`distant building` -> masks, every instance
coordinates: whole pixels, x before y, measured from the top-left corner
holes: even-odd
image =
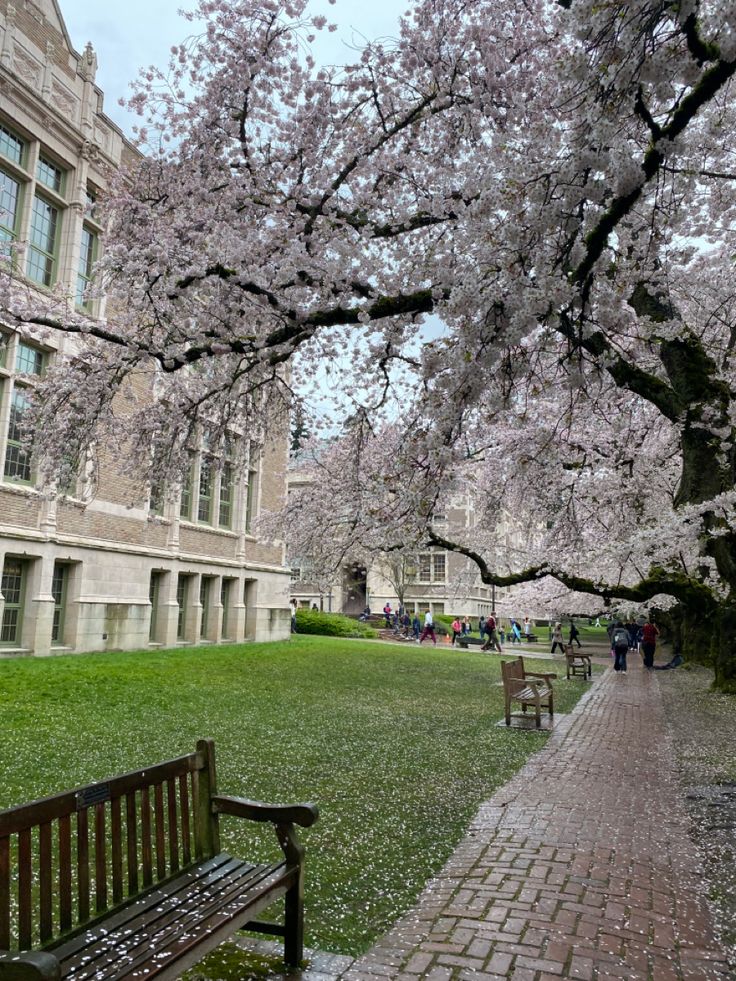
[[[448,614],[477,618],[495,609],[499,616],[523,616],[525,611],[514,608],[513,589],[492,587],[482,584],[476,565],[457,552],[426,548],[405,559],[393,553],[386,553],[359,561],[346,563],[331,580],[319,582],[312,577],[312,563],[308,556],[289,555],[291,570],[291,596],[299,606],[316,606],[327,611],[357,615],[368,605],[373,613],[380,613],[388,601],[395,610],[402,591],[408,612]],[[476,513],[472,498],[465,495],[457,495],[446,502],[445,511],[434,515],[434,524],[438,532],[452,540],[454,535],[476,526]],[[524,551],[524,531],[505,513],[499,516],[497,539],[503,543],[506,558],[515,558]],[[294,469],[289,476],[289,488],[298,487],[310,479]]]
[[[285,496],[286,433],[263,446],[252,442],[244,469],[238,471],[223,454],[202,451],[194,455],[190,477],[176,499],[162,506],[125,462],[102,446],[94,482],[85,471],[61,500],[39,493],[32,455],[23,439],[22,424],[35,383],[52,361],[73,351],[74,339],[55,335],[38,345],[0,322],[0,654],[145,648],[149,645],[273,639],[289,636],[288,572],[282,548],[260,542],[253,533],[253,520],[262,507],[277,508]],[[0,0],[0,262],[8,262],[13,244],[19,246],[15,274],[39,293],[61,284],[90,316],[103,316],[104,301],[91,301],[85,292],[104,241],[95,208],[96,197],[105,184],[105,171],[131,161],[136,151],[103,112],[103,94],[95,83],[97,59],[89,44],[81,55],[73,49],[56,0]]]

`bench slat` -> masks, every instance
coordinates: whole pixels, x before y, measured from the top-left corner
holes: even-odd
[[[180,869],[179,858],[178,829],[176,790],[176,785],[174,780],[169,780],[166,785],[167,789],[167,801],[168,831],[167,835],[169,846],[169,861],[171,873],[176,872]]]
[[[71,845],[71,820],[69,815],[63,815],[58,822],[59,874],[59,925],[60,931],[64,932],[72,928],[72,868]]]
[[[149,887],[153,883],[152,862],[151,812],[149,788],[145,786],[141,791],[141,844],[142,866],[142,879],[143,887]]]
[[[53,936],[52,895],[52,827],[50,823],[43,823],[39,829],[39,932],[41,944],[46,942]]]
[[[4,836],[0,841],[0,949],[10,949],[10,840]]]
[[[131,791],[126,796],[126,838],[127,860],[128,892],[133,895],[139,891],[138,878],[137,842],[138,838],[137,827],[137,817],[135,792]]]
[[[45,949],[53,953],[61,960],[73,967],[77,958],[81,960],[84,956],[84,952],[94,941],[118,931],[124,931],[129,923],[139,915],[145,915],[145,910],[154,909],[169,896],[175,896],[199,878],[218,873],[223,874],[228,863],[234,868],[241,863],[227,854],[223,853],[200,865],[193,866],[171,880],[157,885],[135,897],[130,904],[126,904],[106,915],[95,919],[86,925],[78,929],[70,936],[58,939],[46,945]]]
[[[223,854],[210,861],[187,871],[162,886],[158,886],[115,915],[105,920],[103,934],[93,928],[85,932],[69,944],[51,949],[61,962],[64,975],[80,981],[88,977],[100,980],[117,977],[123,968],[127,975],[151,959],[160,968],[167,958],[172,959],[180,952],[200,943],[202,931],[208,932],[214,918],[224,922],[242,916],[246,910],[250,919],[254,899],[258,892],[272,900],[274,891],[285,890],[284,864],[255,866]]]
[[[95,906],[96,912],[103,912],[107,907],[107,853],[105,831],[106,827],[105,804],[97,804],[95,808],[94,850],[95,854]]]
[[[85,809],[77,813],[77,874],[78,922],[82,923],[89,919],[90,911],[89,847],[88,822],[88,813]]]
[[[186,866],[192,861],[191,846],[191,835],[189,795],[189,787],[186,775],[179,777],[179,798],[181,818],[182,852],[182,863]]]
[[[193,947],[199,948],[203,938],[217,926],[228,925],[234,920],[248,920],[255,910],[269,904],[284,891],[280,884],[281,876],[268,867],[256,867],[241,882],[235,881],[231,887],[223,890],[223,895],[208,902],[211,885],[206,886],[204,896],[197,890],[186,896],[182,904],[143,930],[138,937],[123,937],[124,951],[122,955],[127,971],[141,977],[148,977],[162,970],[167,962],[178,961],[181,955]],[[96,981],[114,981],[118,973],[120,952],[116,949],[107,972],[98,968],[93,976]],[[260,891],[264,903],[258,903],[256,897]],[[130,925],[135,929],[140,929],[136,922]],[[199,949],[197,959],[201,959],[202,953]],[[132,938],[138,942],[131,945]],[[191,898],[191,906],[186,903]]]
[[[537,699],[537,695],[530,687],[511,694],[511,697],[517,700],[535,703]],[[551,689],[541,686],[536,689],[540,699],[545,698],[549,693]]]
[[[112,892],[113,903],[120,903],[123,898],[123,872],[122,839],[121,799],[117,796],[110,803],[111,852]]]
[[[155,839],[156,875],[158,881],[166,877],[166,838],[164,817],[163,794],[163,785],[159,783],[154,786],[154,817]]]
[[[183,971],[197,963],[205,953],[217,946],[233,932],[234,926],[244,928],[265,908],[286,891],[286,886],[280,882],[280,877],[274,873],[263,877],[258,884],[252,884],[249,893],[247,903],[238,903],[236,896],[210,911],[207,917],[200,917],[200,909],[196,910],[196,920],[188,925],[183,935],[156,936],[156,946],[162,943],[161,955],[152,954],[150,945],[143,960],[137,960],[135,966],[137,977],[149,977],[154,974],[163,980],[179,978]],[[278,927],[272,931],[273,935],[284,936],[284,929]],[[167,957],[166,953],[175,953],[175,957]],[[255,889],[259,894],[256,898]]]
[[[26,829],[18,835],[18,921],[19,949],[29,949],[32,945],[32,842],[30,829]]]

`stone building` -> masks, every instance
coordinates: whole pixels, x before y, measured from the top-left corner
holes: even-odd
[[[191,477],[177,498],[160,509],[125,460],[113,457],[109,448],[101,448],[94,481],[86,473],[59,499],[41,493],[21,427],[35,383],[51,362],[73,350],[74,339],[56,335],[39,345],[0,321],[0,654],[128,649],[187,643],[276,639],[289,636],[288,573],[282,548],[263,544],[253,533],[253,520],[261,507],[277,508],[285,493],[287,439],[280,436],[263,445],[251,443],[248,460],[240,473],[227,460],[202,452],[194,459]],[[85,292],[104,241],[95,210],[95,200],[105,183],[105,172],[126,163],[136,151],[103,111],[103,94],[95,84],[96,56],[89,44],[81,55],[73,49],[56,0],[0,0],[0,260],[7,267],[14,253],[14,274],[38,292],[61,285],[92,317],[104,315],[104,302],[89,300]]]
[[[459,615],[475,618],[495,610],[500,616],[519,616],[524,613],[515,608],[512,589],[488,587],[481,582],[477,567],[463,556],[455,552],[431,548],[407,556],[388,552],[343,564],[336,576],[320,581],[314,579],[309,556],[290,556],[291,576],[291,596],[298,606],[315,606],[326,611],[358,615],[368,604],[374,614],[380,612],[387,602],[396,610],[401,593],[404,597],[404,604],[410,612]],[[471,495],[456,495],[446,501],[444,511],[433,516],[437,532],[450,539],[463,537],[466,530],[476,527],[477,515]],[[500,514],[496,535],[504,558],[516,561],[517,553],[523,555],[527,534],[509,514]],[[296,467],[289,475],[289,488],[298,489],[311,479]],[[505,571],[506,566],[499,561],[499,568]]]

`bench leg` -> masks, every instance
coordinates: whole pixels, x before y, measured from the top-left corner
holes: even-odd
[[[288,890],[285,896],[285,926],[284,959],[286,965],[290,967],[299,967],[303,959],[304,925],[303,900],[303,865],[299,871],[296,883]]]

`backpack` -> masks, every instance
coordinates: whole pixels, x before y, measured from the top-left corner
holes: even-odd
[[[623,628],[618,628],[614,630],[613,637],[613,642],[614,646],[622,646],[625,644],[628,648],[629,638],[627,631]]]

